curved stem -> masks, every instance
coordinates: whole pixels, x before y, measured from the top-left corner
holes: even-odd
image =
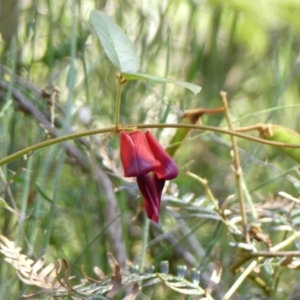
[[[249,140],[255,142],[268,145],[279,147],[296,148],[300,148],[300,144],[290,144],[265,140],[264,139],[251,136],[232,130],[224,129],[216,127],[204,125],[184,124],[159,124],[137,124],[127,125],[116,130],[115,126],[105,127],[107,128],[88,130],[84,131],[70,134],[63,136],[47,140],[37,144],[27,147],[8,156],[0,160],[0,166],[1,166],[14,160],[15,159],[27,154],[32,151],[33,151],[65,141],[96,134],[109,133],[118,132],[126,128],[137,128],[141,129],[154,128],[186,128],[198,130],[215,132],[224,134],[231,135]]]
[[[112,132],[114,130],[114,126],[109,128],[100,129],[94,130],[90,130],[83,132],[76,133],[70,134],[55,138],[47,140],[37,144],[33,145],[32,145],[14,153],[0,160],[0,166],[1,166],[14,160],[15,159],[27,154],[33,151],[62,142],[73,139],[79,138],[84,136],[102,133]]]

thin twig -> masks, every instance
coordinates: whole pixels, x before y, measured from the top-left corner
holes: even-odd
[[[231,136],[233,155],[236,179],[237,188],[239,199],[240,208],[242,219],[244,230],[245,239],[247,243],[250,243],[250,239],[248,234],[247,225],[247,218],[245,205],[245,201],[243,187],[242,169],[241,167],[239,153],[238,151],[237,140],[235,136]],[[230,130],[233,130],[233,128],[229,111],[228,103],[227,98],[227,93],[222,91],[221,91],[220,95],[221,95],[225,109],[225,115],[228,126]]]
[[[114,128],[115,133],[117,133],[119,129],[120,114],[121,102],[121,93],[123,84],[127,83],[126,82],[126,81],[121,74],[117,74],[116,76],[117,82],[117,89],[116,102],[115,119],[115,130]]]
[[[300,251],[279,251],[275,252],[269,251],[259,251],[255,252],[244,252],[237,255],[241,256],[245,256],[250,258],[255,257],[278,257],[295,256],[300,256]]]

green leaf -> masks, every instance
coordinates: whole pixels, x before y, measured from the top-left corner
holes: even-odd
[[[260,134],[263,138],[268,140],[282,143],[293,144],[299,144],[300,147],[300,134],[290,129],[280,125],[266,124],[262,124],[260,130]],[[296,148],[278,147],[281,151],[300,163],[300,148]]]
[[[133,74],[133,73],[128,72],[122,74],[125,79],[128,80],[149,80],[158,83],[171,83],[179,86],[184,87],[190,90],[196,94],[200,92],[201,88],[200,86],[190,83],[176,80],[154,76],[146,74],[137,73]]]
[[[131,41],[120,27],[113,22],[110,18],[100,11],[93,10],[90,16],[92,24],[99,38],[105,52],[109,59],[113,64],[122,74],[125,79],[130,80],[150,80],[157,83],[171,83],[188,89],[196,94],[200,92],[201,88],[200,86],[186,82],[144,74],[137,73],[139,67],[140,61],[138,56]]]
[[[134,73],[138,71],[140,63],[140,60],[133,45],[131,41],[120,27],[113,22],[113,20],[103,13],[101,11],[93,10],[90,16],[91,22],[99,38],[105,53],[114,66],[122,73]]]

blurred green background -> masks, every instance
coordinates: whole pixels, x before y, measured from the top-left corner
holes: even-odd
[[[184,110],[201,107],[214,108],[222,106],[220,90],[227,91],[234,128],[260,123],[281,124],[297,131],[300,127],[299,92],[300,2],[296,0],[266,0],[262,1],[224,0],[104,1],[0,0],[0,149],[2,158],[21,149],[49,138],[48,128],[41,118],[37,117],[37,110],[49,123],[54,116],[55,137],[69,132],[111,126],[114,122],[116,89],[115,70],[104,53],[89,20],[91,9],[98,9],[110,16],[126,33],[133,42],[141,59],[141,72],[191,82],[202,86],[202,91],[196,95],[185,89],[171,85],[162,85],[141,81],[127,83],[122,92],[121,121],[122,125],[138,123],[178,123]],[[230,137],[208,132],[193,131],[183,143],[174,158],[180,169],[179,177],[167,185],[162,203],[160,225],[150,224],[148,246],[145,253],[142,247],[145,223],[143,213],[137,214],[140,203],[140,196],[134,180],[124,179],[119,159],[118,136],[98,135],[42,149],[0,167],[0,196],[16,213],[11,212],[4,208],[0,210],[0,233],[22,246],[24,253],[35,259],[45,254],[48,262],[63,257],[69,259],[74,275],[81,276],[80,265],[84,265],[86,274],[93,277],[93,267],[98,266],[105,272],[110,272],[106,254],[110,250],[123,267],[130,262],[138,265],[144,258],[145,264],[158,266],[160,261],[169,260],[171,274],[180,263],[201,270],[204,288],[217,260],[221,262],[223,269],[222,277],[213,294],[216,300],[221,298],[238,277],[230,273],[229,266],[236,260],[235,251],[228,243],[233,241],[226,228],[218,221],[200,183],[186,174],[187,170],[207,179],[214,196],[222,202],[235,192],[236,183],[232,163]],[[252,203],[260,206],[257,219],[249,212],[249,220],[259,222],[274,244],[279,243],[289,235],[289,230],[277,229],[283,225],[298,228],[297,205],[276,197],[281,190],[298,198],[299,182],[298,164],[274,148],[238,139],[245,182]],[[295,271],[280,267],[274,261],[273,272],[261,265],[260,275],[268,287],[263,288],[252,280],[246,280],[232,300],[252,292],[278,299],[285,299],[296,281]],[[3,299],[19,299],[28,289],[19,280],[11,267],[0,263],[0,293]],[[143,291],[150,299],[181,299],[178,294],[162,286]],[[224,114],[202,117],[203,124],[227,128]],[[165,147],[174,133],[174,129],[152,130]],[[235,196],[228,207],[233,216],[240,216]],[[69,147],[80,154],[73,156]],[[299,245],[295,243],[290,249],[296,249]],[[264,245],[258,244],[258,248],[265,249]],[[261,204],[271,202],[270,207]],[[192,295],[183,299],[194,299]]]

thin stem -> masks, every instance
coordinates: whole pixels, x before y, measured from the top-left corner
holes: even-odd
[[[258,257],[279,257],[296,256],[300,256],[300,251],[298,250],[294,250],[296,251],[261,251],[245,253],[246,252],[237,255],[242,256],[244,256],[249,258]]]
[[[222,299],[223,300],[227,300],[231,299],[232,296],[238,288],[257,265],[258,263],[258,261],[253,261],[244,271],[241,275],[235,282],[227,292]]]
[[[153,124],[136,124],[128,125],[124,126],[124,129],[127,128],[150,129],[148,128],[183,128],[215,132],[230,135],[238,137],[255,142],[267,145],[275,146],[276,147],[289,148],[293,148],[300,149],[300,144],[293,144],[280,142],[276,142],[257,137],[255,137],[232,130],[215,127],[206,125],[188,124],[166,124],[155,123]]]
[[[115,128],[114,132],[117,133],[119,130],[119,122],[120,116],[121,98],[121,94],[122,86],[126,81],[122,76],[121,74],[117,74],[116,76],[117,80],[117,88],[116,103],[115,120]]]
[[[29,146],[8,156],[1,160],[0,161],[0,166],[10,162],[17,158],[36,150],[62,142],[73,139],[79,138],[87,135],[91,135],[99,133],[104,133],[111,132],[114,130],[114,126],[109,128],[93,130],[88,130],[86,133],[82,132],[70,134],[55,138],[47,140],[37,144]]]
[[[296,232],[285,240],[274,246],[270,248],[270,251],[278,251],[283,248],[288,246],[296,239],[300,237],[300,232],[296,231]]]
[[[209,114],[209,115],[222,113],[226,110],[225,109],[224,107],[220,107],[211,109],[205,108],[200,108],[185,110],[183,115],[182,118],[188,118],[186,117],[195,118],[193,119],[198,118],[205,114]]]
[[[266,127],[267,125],[263,123],[259,123],[257,124],[256,124],[248,126],[237,128],[235,128],[235,131],[242,132],[247,132],[256,130],[256,131],[258,130],[259,131]]]
[[[119,128],[118,131],[124,130],[126,128],[137,128],[141,129],[158,128],[186,128],[190,129],[208,131],[220,133],[238,137],[246,139],[255,142],[259,143],[278,147],[295,148],[300,149],[300,144],[293,144],[278,142],[271,141],[260,138],[255,137],[240,133],[233,130],[224,129],[216,127],[204,125],[184,124],[156,124],[132,124],[124,126],[124,128]],[[88,130],[80,132],[74,133],[51,139],[42,142],[25,148],[10,155],[0,160],[0,166],[10,162],[30,152],[49,146],[62,142],[86,136],[95,135],[93,134],[111,133],[116,132],[115,126],[111,126],[106,128],[98,129]]]
[[[250,242],[249,237],[247,233],[247,218],[245,204],[244,194],[243,189],[242,170],[240,162],[239,152],[238,151],[237,140],[235,136],[231,136],[232,144],[233,155],[235,171],[237,188],[238,192],[240,208],[244,230],[245,238],[246,242],[248,243]],[[228,126],[230,130],[233,130],[233,128],[229,111],[228,103],[227,98],[227,93],[222,91],[221,91],[220,95],[221,95],[223,102],[225,110],[225,115]]]

